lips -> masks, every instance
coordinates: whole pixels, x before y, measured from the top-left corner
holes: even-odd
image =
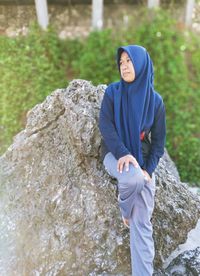
[[[123,75],[130,74],[130,72],[123,72]]]

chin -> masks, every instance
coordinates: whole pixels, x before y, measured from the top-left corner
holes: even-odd
[[[131,81],[132,83],[134,79],[130,79],[124,78],[124,81],[130,83]]]

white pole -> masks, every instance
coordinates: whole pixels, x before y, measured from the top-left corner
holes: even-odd
[[[103,26],[103,0],[92,0],[92,28],[95,29],[101,30]]]
[[[188,26],[190,26],[192,22],[192,16],[195,3],[195,0],[187,0],[186,8],[185,19],[185,24]]]
[[[47,0],[35,0],[36,11],[38,22],[38,23],[41,27],[41,28],[45,30],[47,27],[49,22],[48,15]]]
[[[160,1],[161,0],[148,0],[148,8],[154,8],[159,7]]]

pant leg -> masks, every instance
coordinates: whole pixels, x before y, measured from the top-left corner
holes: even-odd
[[[153,174],[151,182],[146,182],[142,191],[138,196],[134,206],[132,215],[129,221],[130,225],[130,246],[131,254],[132,274],[135,276],[151,276],[153,273],[153,261],[155,254],[153,235],[153,230],[151,220],[152,215],[154,207],[155,183],[155,175]]]
[[[118,183],[118,189],[120,197],[119,200],[119,206],[122,213],[123,217],[129,219],[131,216],[132,210],[136,200],[138,193],[140,193],[143,188],[144,184],[144,177],[141,168],[135,168],[131,163],[129,166],[129,170],[127,173],[124,169],[122,173],[117,172],[117,161],[113,154],[109,152],[105,157],[103,162],[105,167],[105,168],[109,174],[117,179]]]
[[[129,166],[129,170],[127,173],[124,169],[122,173],[117,172],[117,161],[110,151],[105,157],[103,162],[105,167],[109,174],[117,179],[118,183],[118,188],[120,197],[119,202],[120,211],[124,217],[129,219],[130,227],[130,245],[131,255],[132,271],[132,275],[137,276],[148,276],[152,275],[153,271],[154,246],[154,242],[152,237],[152,233],[153,229],[150,221],[154,207],[155,179],[154,174],[150,183],[146,181],[142,172],[141,168],[135,168],[131,163]]]

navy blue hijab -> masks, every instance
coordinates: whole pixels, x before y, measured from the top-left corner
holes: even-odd
[[[143,161],[140,136],[140,133],[144,131],[150,130],[154,120],[155,102],[157,94],[154,90],[154,85],[153,81],[154,79],[153,64],[149,55],[145,48],[137,45],[129,45],[118,48],[117,53],[117,61],[119,72],[120,70],[119,63],[122,52],[126,51],[133,64],[135,71],[135,79],[131,83],[126,82],[121,78],[116,87],[115,85],[114,92],[114,118],[117,131],[121,139],[124,143],[127,148],[136,159],[141,166],[143,165]]]

